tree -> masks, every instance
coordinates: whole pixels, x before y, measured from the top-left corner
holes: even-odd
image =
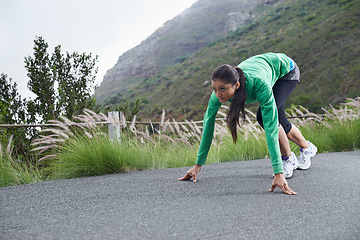
[[[25,66],[28,72],[27,76],[31,79],[28,84],[29,89],[37,95],[34,101],[34,107],[44,122],[58,118],[61,114],[71,119],[73,115],[77,115],[85,108],[92,108],[95,104],[95,99],[92,98],[91,93],[93,89],[97,70],[95,67],[98,57],[93,58],[91,54],[84,53],[80,54],[78,52],[62,54],[60,45],[56,46],[51,57],[47,52],[48,45],[42,37],[37,37],[34,41],[34,56],[25,57]]]
[[[64,115],[71,119],[73,115],[78,115],[85,108],[93,108],[95,101],[91,95],[97,71],[95,67],[98,57],[93,58],[91,54],[67,53],[65,55],[61,53],[61,46],[56,46],[51,57],[47,51],[48,45],[42,37],[37,37],[34,41],[34,56],[25,57],[25,66],[28,72],[27,76],[29,77],[28,87],[37,97],[33,100],[22,99],[17,90],[17,84],[12,82],[5,74],[0,74],[0,124],[13,124],[46,122]],[[36,128],[15,128],[0,128],[0,141],[7,141],[12,135],[14,140],[13,144],[14,148],[13,154],[21,161],[25,161],[29,163],[34,160],[30,150],[30,145],[31,141],[37,134]]]
[[[28,72],[27,76],[31,79],[29,80],[28,85],[29,90],[36,94],[36,98],[34,101],[36,111],[40,116],[45,121],[58,117],[55,112],[55,84],[54,79],[51,72],[52,66],[51,60],[49,55],[47,52],[48,44],[41,38],[43,37],[39,37],[35,39],[34,54],[34,58],[30,57],[25,57],[25,67]]]
[[[94,87],[95,77],[98,68],[94,69],[97,60],[97,56],[93,59],[91,54],[87,55],[84,53],[80,54],[76,52],[71,54],[67,52],[65,57],[61,52],[61,47],[57,46],[52,57],[53,67],[53,76],[58,85],[58,94],[57,111],[65,115],[71,119],[73,115],[77,115],[85,108],[92,108],[95,104],[95,99],[92,98],[91,93]]]
[[[25,106],[26,100],[21,98],[21,97],[17,90],[17,84],[12,82],[11,78],[8,79],[6,74],[1,73],[0,76],[0,124],[15,124],[24,123],[26,110]]]
[[[29,111],[28,107],[31,106],[26,100],[21,98],[21,96],[18,92],[16,83],[12,83],[12,78],[7,79],[7,75],[2,73],[0,76],[0,124],[14,124],[33,123],[34,119],[26,113]],[[31,140],[31,137],[36,134],[36,129],[18,128],[15,127],[11,128],[0,128],[0,137],[2,142],[7,142],[13,135],[13,144],[14,148],[13,155],[16,155],[19,159],[21,155],[25,161],[30,162],[29,157],[30,157],[29,153]]]

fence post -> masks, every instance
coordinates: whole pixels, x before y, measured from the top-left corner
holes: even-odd
[[[115,141],[119,141],[120,143],[121,129],[121,124],[120,120],[122,115],[122,112],[116,111],[114,112],[108,112],[108,116],[109,122],[110,122],[108,126],[109,134],[110,139],[112,139],[115,143]]]

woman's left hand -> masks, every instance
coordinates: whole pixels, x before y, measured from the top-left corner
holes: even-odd
[[[285,194],[292,195],[296,195],[297,193],[295,192],[289,187],[287,182],[285,178],[283,173],[278,173],[280,174],[275,174],[272,184],[271,189],[269,189],[269,193],[270,192],[274,191],[276,187],[279,187]]]
[[[189,179],[193,178],[193,182],[196,182],[196,178],[197,174],[201,171],[201,165],[195,164],[195,166],[190,169],[183,178],[178,179],[179,181],[186,180],[191,180]]]

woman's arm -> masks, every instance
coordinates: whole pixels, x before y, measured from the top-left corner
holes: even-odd
[[[214,92],[213,92],[210,98],[209,102],[208,107],[204,116],[203,129],[202,137],[199,149],[195,166],[190,169],[183,178],[177,180],[189,180],[193,177],[193,182],[196,182],[196,176],[201,170],[201,166],[205,164],[208,153],[212,142],[214,131],[216,114],[221,105],[220,101],[219,101]]]
[[[210,98],[208,105],[208,107],[204,116],[203,127],[202,140],[201,138],[200,146],[198,152],[196,164],[200,165],[204,165],[212,142],[214,132],[216,115],[221,105],[221,103],[217,97],[216,96],[214,92],[213,92]]]
[[[273,94],[272,89],[269,85],[259,80],[256,87],[257,89],[256,93],[258,101],[260,102],[261,111],[263,119],[263,123],[266,136],[267,143],[274,174],[283,173],[283,170],[281,156],[279,142],[279,127],[277,107],[275,101]]]
[[[289,186],[284,176],[283,171],[280,149],[279,144],[279,127],[277,107],[276,104],[271,87],[263,82],[259,82],[257,94],[257,99],[259,100],[263,119],[263,123],[267,141],[269,152],[274,174],[274,177],[271,188],[269,190],[271,193],[278,186],[285,194],[292,195],[298,194],[292,190]]]

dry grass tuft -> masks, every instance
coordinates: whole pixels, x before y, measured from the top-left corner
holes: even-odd
[[[62,121],[56,120],[49,121],[56,125],[57,127],[48,128],[40,130],[40,137],[36,139],[31,143],[34,148],[30,151],[34,151],[41,155],[46,152],[50,152],[41,157],[38,161],[40,162],[46,159],[52,158],[58,156],[52,153],[52,150],[58,149],[67,139],[72,138],[76,138],[77,134],[81,133],[85,134],[88,138],[92,138],[99,134],[99,125],[102,126],[108,123],[108,118],[103,114],[97,114],[90,110],[85,109],[83,114],[78,116],[74,116],[74,122],[63,116],[61,118]]]

